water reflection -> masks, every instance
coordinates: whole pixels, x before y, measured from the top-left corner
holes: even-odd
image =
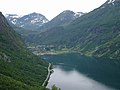
[[[61,90],[114,90],[100,83],[96,82],[96,81],[91,79],[84,75],[80,73],[74,69],[70,71],[67,71],[67,72],[60,68],[60,66],[56,66],[56,69],[55,67],[54,72],[51,76],[49,82],[47,86],[48,87],[50,88],[52,85],[57,84],[55,85],[61,88]]]
[[[61,87],[62,89],[63,90],[110,90],[110,88],[107,88],[105,85],[116,88],[119,90],[120,90],[120,62],[119,60],[101,59],[91,58],[83,56],[82,56],[79,54],[65,54],[61,55],[52,55],[43,56],[43,58],[44,58],[51,63],[53,63],[56,67],[54,68],[54,72],[51,76],[48,86],[55,84]],[[71,88],[73,89],[69,89],[69,87]],[[99,82],[101,83],[98,83]],[[91,89],[88,89],[89,88]]]

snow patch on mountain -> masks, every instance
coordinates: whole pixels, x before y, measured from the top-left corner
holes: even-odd
[[[48,20],[46,20],[41,17],[42,18],[36,18],[32,20],[31,21],[32,24],[40,22],[43,24],[48,22]]]
[[[41,14],[37,13],[33,12],[35,13],[31,13],[27,15],[21,16],[20,16],[16,14],[6,14],[5,16],[9,22],[10,22],[15,25],[19,27],[22,27],[26,29],[32,29],[30,28],[34,29],[38,28],[43,25],[43,24],[48,22],[49,21],[46,17]]]
[[[114,6],[114,2],[117,0],[109,0],[108,3],[109,4],[111,4],[111,2]]]
[[[81,16],[85,14],[82,12],[77,12],[74,14],[75,18],[81,17]]]
[[[17,21],[17,19],[21,18],[22,16],[20,14],[20,16],[16,14],[6,14],[5,17],[11,22],[15,25]]]
[[[18,20],[14,19],[11,21],[13,24],[16,24],[16,21]]]

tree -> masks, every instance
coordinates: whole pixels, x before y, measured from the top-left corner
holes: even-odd
[[[55,86],[55,83],[52,87],[52,90],[61,90],[61,89]]]

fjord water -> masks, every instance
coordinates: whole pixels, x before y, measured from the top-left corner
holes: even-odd
[[[54,73],[51,74],[47,87],[51,88],[50,87],[55,84],[57,86],[61,88],[61,90],[115,90],[120,89],[120,64],[119,60],[101,59],[83,56],[79,54],[62,54],[60,55],[47,55],[43,56],[43,58],[54,65]]]

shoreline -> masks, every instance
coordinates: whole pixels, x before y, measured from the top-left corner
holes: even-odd
[[[69,53],[67,54],[72,53],[80,53],[82,56],[82,53],[78,52],[69,52],[65,51],[67,52],[58,52],[60,53],[56,52],[43,53],[38,54],[38,56],[41,55],[39,56],[48,55],[56,55],[65,54]]]
[[[102,57],[98,56],[90,55],[88,54],[75,51],[66,52],[68,51],[64,52],[60,53],[62,52],[59,53],[53,52],[55,53],[44,53],[40,54],[40,56],[49,55],[59,55],[64,54],[77,53],[83,56],[90,57],[98,58],[109,59],[114,60],[118,60],[120,59],[109,57],[104,57],[100,56]],[[38,56],[39,56],[39,55],[38,54]]]
[[[52,69],[51,68],[52,64],[49,63],[48,70],[48,74],[45,80],[42,85],[44,87],[46,87],[51,74]]]

